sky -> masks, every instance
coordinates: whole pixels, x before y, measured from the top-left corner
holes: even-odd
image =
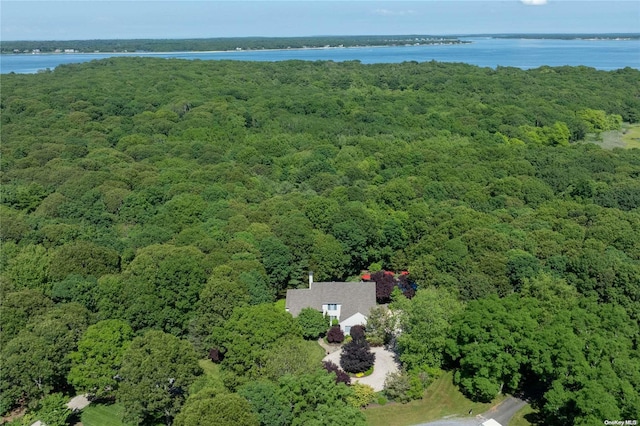
[[[640,33],[640,0],[615,0],[595,1],[573,0],[492,0],[337,1],[319,0],[275,1],[204,1],[123,1],[80,0],[74,1],[52,0],[45,1],[17,0],[0,0],[0,40],[67,40],[90,39],[174,38],[241,37],[260,36],[273,37],[328,35],[393,35],[412,34],[445,35],[506,33],[606,33],[611,32]]]

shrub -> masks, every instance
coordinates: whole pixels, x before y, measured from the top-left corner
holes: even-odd
[[[351,336],[353,340],[357,340],[364,339],[365,337],[365,328],[361,325],[356,325],[350,328],[350,336]]]
[[[330,343],[342,343],[344,340],[344,334],[340,328],[339,326],[334,326],[328,331],[327,336],[327,341]]]
[[[351,386],[354,394],[347,396],[347,402],[356,408],[360,408],[365,407],[374,401],[375,397],[375,390],[371,386],[364,384],[356,383]]]
[[[399,372],[389,374],[385,380],[384,391],[387,397],[397,402],[406,403],[412,400],[420,399],[423,397],[424,391],[429,382],[430,377],[427,373],[421,372],[411,373]]]
[[[333,372],[336,376],[336,384],[343,383],[347,385],[351,385],[351,378],[346,372],[339,368],[339,366],[334,363],[330,361],[323,361],[323,368],[329,372],[329,373]]]
[[[371,346],[375,347],[379,347],[384,345],[385,342],[383,338],[378,337],[380,336],[373,335],[375,336],[367,336],[367,340]]]
[[[378,396],[377,401],[378,404],[382,406],[385,405],[388,401],[386,397],[384,396]]]
[[[346,371],[350,373],[363,373],[373,366],[375,359],[375,355],[370,351],[370,347],[368,343],[365,339],[361,339],[357,340],[353,340],[344,346],[343,349],[340,360],[341,367]]]
[[[409,402],[411,399],[408,395],[411,386],[408,375],[399,372],[395,373],[391,373],[385,378],[384,391],[388,398],[396,402],[405,403]]]

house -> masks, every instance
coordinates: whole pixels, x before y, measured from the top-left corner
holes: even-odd
[[[309,273],[309,289],[291,289],[287,291],[286,300],[286,310],[295,317],[305,308],[310,307],[322,312],[326,317],[329,325],[334,319],[338,321],[342,330],[345,334],[350,332],[351,327],[355,325],[366,325],[367,317],[371,309],[376,306],[376,288],[374,282],[313,282],[313,274]]]

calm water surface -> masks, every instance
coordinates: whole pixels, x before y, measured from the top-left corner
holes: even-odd
[[[208,60],[219,60],[226,59],[256,61],[279,61],[295,59],[304,60],[328,60],[339,61],[358,60],[365,64],[378,63],[398,63],[406,61],[424,62],[433,60],[443,62],[461,62],[486,67],[508,66],[526,69],[544,66],[583,65],[602,70],[611,70],[629,67],[640,69],[640,40],[574,40],[466,38],[471,44],[346,48],[291,50],[239,51],[223,52],[141,53],[118,54],[114,53],[80,54],[40,54],[0,55],[0,73],[34,73],[48,68],[52,69],[61,64],[76,63],[117,56],[140,56]]]

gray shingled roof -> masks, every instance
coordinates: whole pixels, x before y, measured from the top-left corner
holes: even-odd
[[[371,309],[376,306],[376,299],[375,282],[315,282],[311,284],[309,289],[291,289],[287,291],[286,300],[286,308],[295,318],[304,307],[311,307],[322,312],[322,305],[327,304],[334,303],[342,305],[340,319],[344,320],[359,312],[367,317]]]

